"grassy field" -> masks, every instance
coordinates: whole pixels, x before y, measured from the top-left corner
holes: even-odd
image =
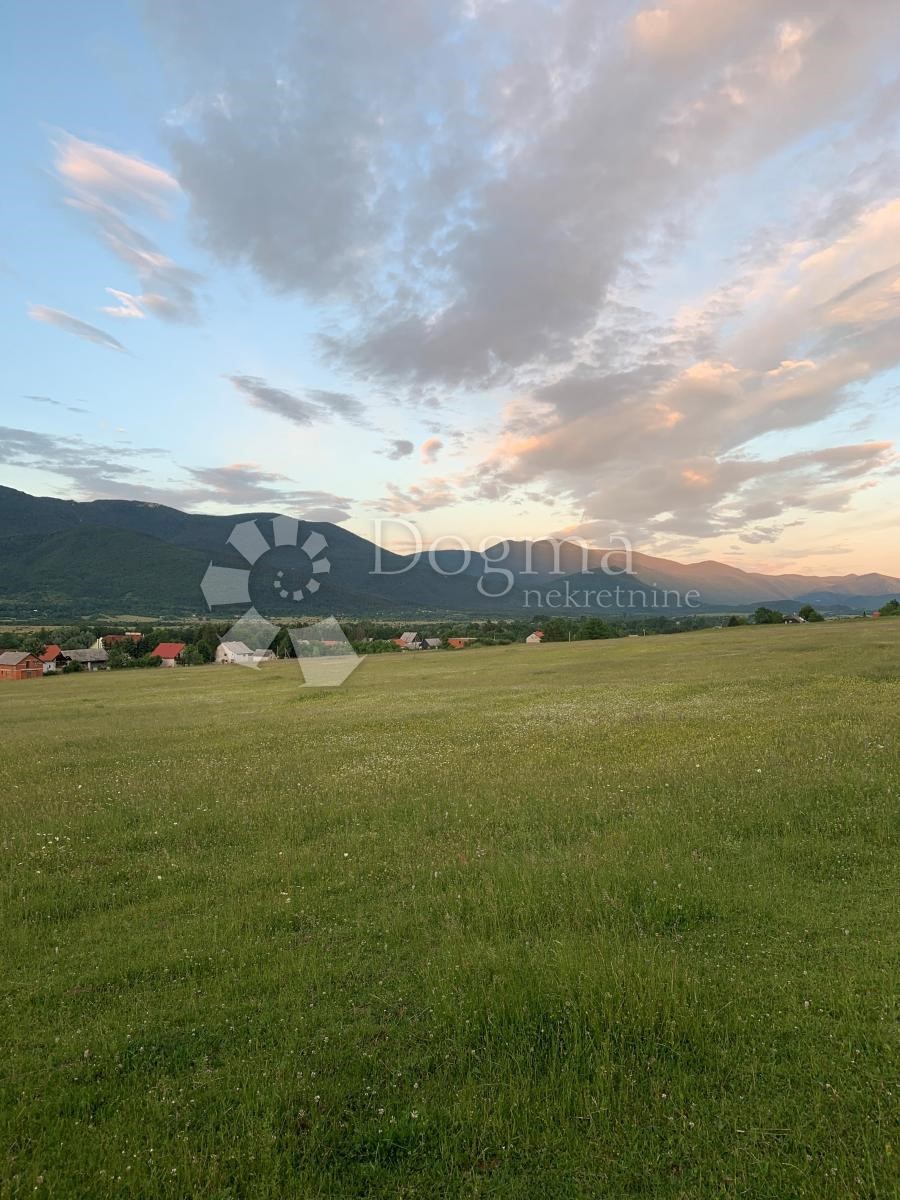
[[[892,996],[898,966],[896,817],[900,806],[900,620],[745,629],[642,639],[370,658],[336,691],[300,690],[297,665],[128,672],[0,684],[5,955],[2,1197],[505,1198],[865,1198],[896,1196],[899,1149]]]

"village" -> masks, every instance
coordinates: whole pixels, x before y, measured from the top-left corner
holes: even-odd
[[[96,633],[86,629],[54,631],[55,640],[49,640],[46,630],[24,634],[0,632],[0,681],[30,680],[63,674],[135,668],[167,668],[210,665],[255,667],[297,655],[297,647],[311,647],[302,635],[302,628],[281,627],[271,647],[253,647],[229,638],[226,624],[206,621],[181,627]],[[824,616],[807,604],[795,614],[761,606],[751,615],[694,615],[688,618],[652,617],[607,622],[595,617],[541,619],[541,628],[520,619],[490,619],[454,625],[443,624],[425,631],[405,630],[379,623],[351,622],[344,627],[353,654],[457,652],[472,648],[520,643],[532,647],[554,642],[597,640],[774,624],[803,625],[828,620],[863,620],[900,616],[900,601],[893,599],[876,610],[856,616]],[[332,653],[345,643],[321,641],[309,653]]]
[[[204,659],[192,644],[180,641],[162,641],[138,659],[127,653],[142,642],[144,635],[139,630],[99,635],[90,646],[66,648],[51,642],[38,652],[30,650],[6,650],[0,653],[0,680],[28,680],[61,673],[95,672],[126,665],[170,668],[206,664],[254,666],[275,660],[280,656],[270,648],[252,648],[238,640],[223,640],[216,646],[211,658]],[[404,652],[431,651],[442,649],[461,650],[476,643],[479,638],[454,636],[443,638],[422,635],[415,631],[407,631],[390,641],[391,647]],[[534,631],[523,639],[530,645],[540,644],[544,637],[543,631]],[[323,647],[338,646],[337,642],[324,642]]]

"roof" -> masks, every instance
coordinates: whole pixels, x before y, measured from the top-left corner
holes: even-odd
[[[418,634],[415,632],[403,632],[399,640],[403,642],[414,642],[418,640]]]
[[[240,641],[224,641],[220,643],[220,647],[230,653],[238,655],[249,655],[252,653],[249,647],[244,643]]]
[[[425,638],[425,644],[433,648],[437,648],[441,646],[442,642],[440,638]]]
[[[157,656],[164,659],[177,658],[186,647],[186,643],[170,642],[162,642],[151,652],[153,656]]]
[[[108,655],[104,650],[96,649],[82,649],[62,650],[61,653],[63,657],[71,661],[76,661],[81,663],[100,662],[108,662]]]
[[[6,651],[0,654],[0,665],[17,665],[32,656],[28,651]]]
[[[39,656],[42,662],[49,662],[58,657],[61,652],[60,646],[56,644],[49,644],[45,649],[41,655]]]

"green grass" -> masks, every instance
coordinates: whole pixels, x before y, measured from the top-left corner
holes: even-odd
[[[900,622],[718,630],[674,637],[369,658],[340,690],[302,691],[293,663],[257,672],[221,667],[79,676],[1,685],[5,949],[2,1196],[503,1199],[893,1197],[900,1151],[891,998],[897,968]]]

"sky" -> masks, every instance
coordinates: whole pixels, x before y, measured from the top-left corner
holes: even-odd
[[[601,547],[624,535],[637,549],[685,561],[716,559],[750,570],[836,575],[900,569],[900,87],[894,51],[900,26],[897,0],[658,0],[190,0],[72,5],[33,0],[6,13],[0,150],[6,187],[0,267],[5,369],[0,401],[0,483],[44,496],[135,499],[206,512],[280,511],[343,525],[394,549],[576,534]]]

